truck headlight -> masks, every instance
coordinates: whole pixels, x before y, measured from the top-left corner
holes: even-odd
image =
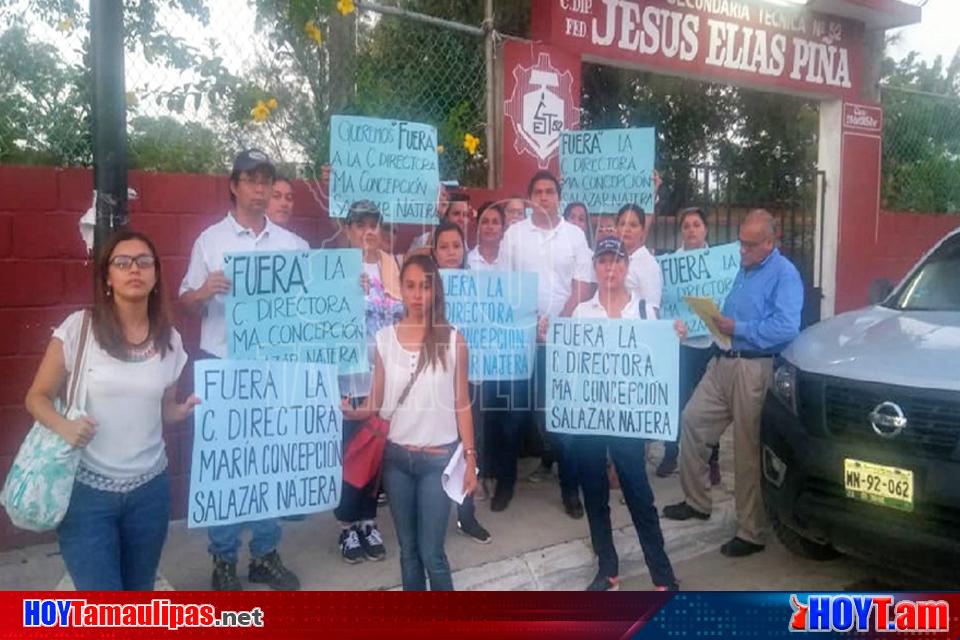
[[[797,414],[797,368],[782,358],[778,358],[775,362],[772,390],[773,394],[795,415]]]

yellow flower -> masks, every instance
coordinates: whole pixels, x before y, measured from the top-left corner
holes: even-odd
[[[275,98],[271,98],[266,102],[266,106],[271,110],[273,110],[277,108],[278,104],[277,100]]]
[[[68,17],[59,22],[57,25],[57,30],[64,33],[72,31],[74,27],[74,22],[72,18]]]
[[[336,7],[340,13],[344,16],[354,12],[356,8],[353,0],[338,0]]]
[[[322,35],[321,31],[312,19],[311,20],[305,23],[304,30],[308,37],[314,41],[318,46],[322,44]]]
[[[251,111],[251,116],[254,122],[260,123],[265,121],[270,116],[270,109],[262,100],[258,100],[256,106]]]
[[[463,146],[471,156],[475,154],[480,143],[480,139],[476,137],[469,133],[466,133],[464,137]]]
[[[445,149],[443,145],[442,144],[438,144],[437,147],[437,153],[439,154],[443,154],[445,151]]]

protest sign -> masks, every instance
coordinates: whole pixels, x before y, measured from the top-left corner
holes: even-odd
[[[679,414],[679,341],[670,320],[619,320],[559,318],[551,321],[547,335],[546,360],[546,418],[548,431],[579,435],[599,435],[673,441],[677,438]]]
[[[196,410],[188,511],[188,528],[220,525],[329,510],[338,504],[341,492],[342,462],[342,415],[335,368],[330,365],[282,362],[235,361],[212,359],[197,361],[194,366],[195,393],[202,401]]]
[[[437,202],[440,183],[437,149],[437,133],[435,127],[419,123],[363,117],[335,115],[331,119],[330,153],[331,157],[330,200],[329,212],[332,218],[344,218],[353,201],[370,200],[376,204],[385,222],[396,223],[420,223],[435,224],[437,220]]]
[[[711,298],[717,308],[721,309],[740,267],[739,243],[735,242],[699,250],[685,251],[655,257],[663,273],[663,286],[660,315],[664,319],[681,319],[687,326],[689,338],[710,335],[710,329],[685,301],[685,297]]]
[[[523,272],[475,271],[444,269],[441,273],[444,289],[447,320],[464,335],[469,351],[469,380],[473,382],[501,380],[521,380],[531,378],[533,367],[536,335],[538,290],[536,273]]]
[[[361,268],[361,251],[354,249],[333,250],[235,253],[224,256],[226,276],[231,280],[232,289],[226,300],[227,336],[229,357],[235,359],[267,359],[336,364],[341,374],[369,371],[366,342],[365,298],[360,281]]]
[[[625,204],[637,204],[649,213],[653,212],[655,191],[654,176],[655,142],[655,128],[566,131],[561,134],[560,169],[563,179],[563,202],[583,202],[591,214],[615,213]]]

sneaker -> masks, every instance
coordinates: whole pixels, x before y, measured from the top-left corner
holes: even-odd
[[[720,484],[722,479],[720,470],[719,465],[717,461],[711,461],[709,467],[709,474],[710,482],[712,486],[716,486]]]
[[[657,585],[654,587],[654,591],[671,592],[675,591],[679,591],[679,585],[676,581],[672,583],[667,585]]]
[[[489,544],[492,538],[489,532],[479,524],[478,520],[474,519],[466,522],[457,521],[457,527],[459,532],[469,537],[479,544]]]
[[[264,583],[274,590],[292,591],[300,589],[300,581],[294,573],[284,566],[278,552],[275,550],[259,558],[251,559],[249,570],[249,580],[254,583]]]
[[[380,491],[377,498],[377,503],[378,507],[383,506],[387,504],[387,497],[385,493],[386,492]]]
[[[598,574],[586,589],[586,591],[619,591],[619,581],[618,577],[607,577]]]
[[[668,477],[677,471],[678,466],[676,458],[670,459],[664,458],[658,466],[656,470],[656,476],[663,478]]]
[[[562,501],[565,511],[570,518],[577,519],[582,519],[584,515],[584,509],[581,501],[578,496],[572,496],[570,497],[563,497]]]
[[[339,545],[342,557],[345,562],[349,564],[355,564],[361,562],[366,555],[361,545],[358,527],[353,527],[342,530],[339,539]]]
[[[214,565],[211,583],[213,591],[242,591],[243,589],[236,572],[236,562],[231,562],[221,556],[213,556],[213,565]]]
[[[528,481],[532,483],[541,483],[550,480],[552,476],[552,465],[549,466],[541,464],[537,468],[528,478]]]
[[[513,497],[514,491],[513,486],[507,486],[498,482],[494,495],[491,500],[490,507],[491,511],[497,512],[501,512],[507,509]]]
[[[367,525],[361,529],[357,530],[359,541],[366,558],[373,561],[380,561],[385,558],[386,552],[382,537],[376,525]]]

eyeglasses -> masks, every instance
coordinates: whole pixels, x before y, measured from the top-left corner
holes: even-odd
[[[144,270],[150,269],[154,267],[156,263],[155,256],[148,254],[141,254],[137,256],[121,255],[117,255],[110,259],[110,264],[116,267],[122,271],[128,271],[135,263],[139,269]]]

